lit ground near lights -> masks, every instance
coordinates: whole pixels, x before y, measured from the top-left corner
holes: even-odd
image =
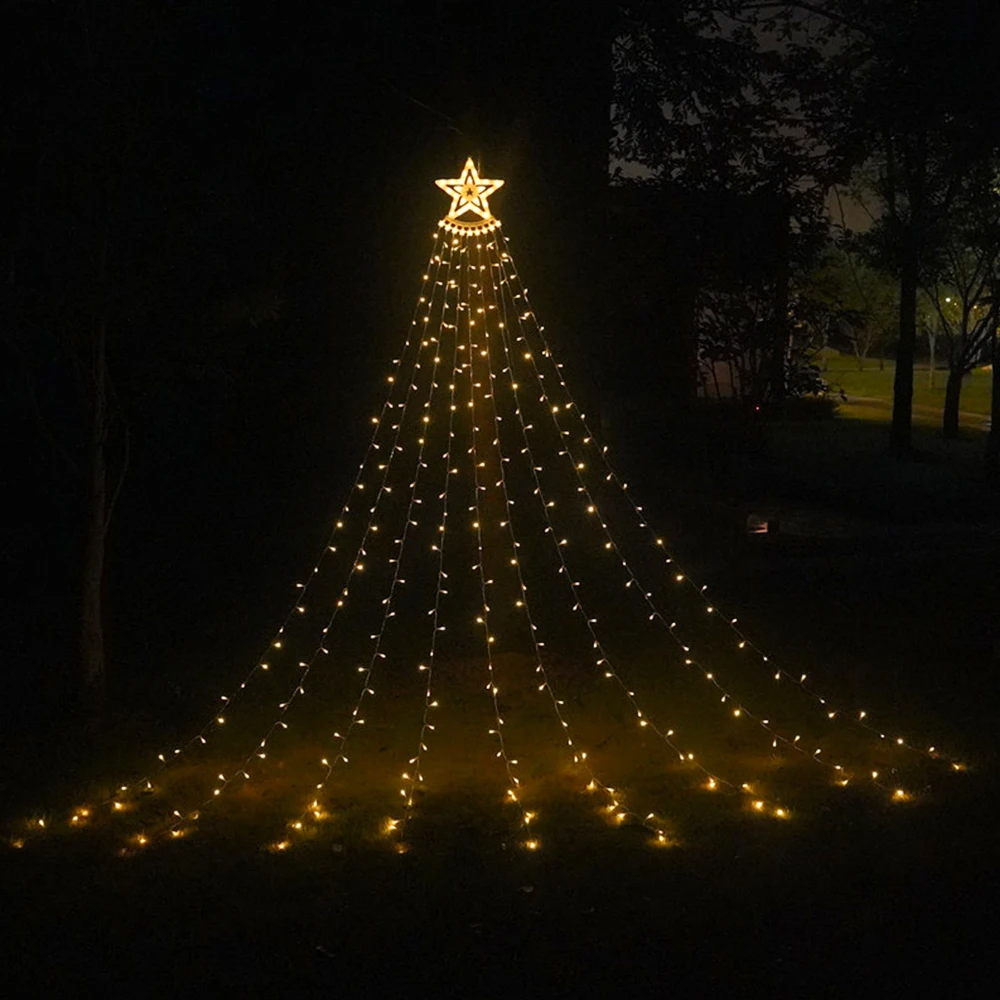
[[[509,754],[516,763],[518,802],[535,815],[526,829],[518,805],[505,801],[508,785],[488,734],[494,725],[481,657],[439,662],[435,687],[437,709],[409,822],[402,791],[420,724],[422,696],[406,674],[383,679],[348,747],[348,764],[340,763],[321,791],[315,791],[332,742],[315,735],[347,715],[356,694],[351,673],[343,674],[344,687],[306,700],[289,727],[269,742],[266,760],[255,760],[250,780],[238,780],[213,802],[217,776],[239,770],[243,754],[225,752],[228,744],[240,745],[237,710],[211,750],[190,753],[157,776],[151,792],[115,796],[110,785],[96,786],[86,802],[87,815],[69,809],[71,828],[91,827],[112,849],[131,850],[182,837],[202,835],[281,849],[377,844],[413,846],[438,842],[453,810],[479,814],[478,822],[513,849],[545,848],[576,839],[587,827],[634,827],[633,838],[659,841],[643,820],[667,832],[669,845],[689,845],[725,829],[741,838],[765,837],[774,821],[799,821],[847,804],[869,803],[873,809],[912,803],[949,776],[947,762],[927,761],[889,740],[874,744],[870,734],[847,724],[823,735],[824,754],[845,768],[840,772],[811,758],[816,729],[830,728],[826,719],[802,727],[803,752],[771,747],[771,737],[752,722],[719,714],[718,697],[699,691],[699,677],[651,659],[628,674],[652,721],[668,720],[683,746],[712,772],[710,778],[683,761],[650,731],[639,726],[627,703],[600,672],[553,658],[547,671],[580,748],[604,789],[590,786],[589,773],[572,759],[546,696],[539,693],[533,658],[500,652],[493,659]],[[790,733],[790,719],[806,717],[801,693],[788,683],[769,693],[769,723]],[[66,817],[48,816],[46,831],[54,837]],[[29,823],[21,838],[33,837]]]
[[[72,831],[54,809],[46,831],[2,856],[4,886],[19,918],[10,937],[9,983],[64,988],[80,982],[133,987],[156,979],[183,995],[235,990],[247,995],[339,991],[340,995],[576,995],[657,995],[669,988],[792,986],[818,997],[895,982],[901,986],[963,982],[964,995],[979,995],[992,961],[988,938],[993,905],[986,886],[995,817],[988,652],[980,646],[975,624],[996,599],[996,582],[975,541],[947,552],[926,549],[860,552],[833,544],[811,558],[781,552],[740,576],[732,595],[773,621],[769,633],[850,694],[865,690],[872,713],[894,718],[908,734],[926,726],[971,761],[971,770],[955,775],[938,763],[905,771],[913,800],[898,804],[869,782],[838,789],[826,770],[792,751],[774,751],[745,720],[725,721],[691,676],[638,649],[628,662],[629,678],[654,718],[661,714],[724,774],[748,779],[763,799],[788,807],[788,819],[756,814],[744,796],[711,791],[638,726],[598,672],[552,657],[552,679],[597,773],[641,816],[653,811],[669,833],[670,847],[661,850],[641,824],[614,820],[570,763],[527,656],[499,651],[494,663],[511,745],[540,848],[526,851],[518,810],[502,803],[506,784],[487,732],[492,715],[479,656],[443,658],[435,693],[441,704],[423,772],[427,783],[403,837],[408,853],[398,854],[384,820],[400,814],[397,778],[413,748],[422,698],[417,675],[381,683],[345,767],[328,784],[327,816],[308,834],[288,830],[288,820],[302,811],[324,751],[323,723],[348,704],[348,688],[311,698],[258,775],[206,810],[184,838],[137,848],[128,839],[178,803],[188,808],[210,793],[214,772],[234,763],[219,741],[200,763],[173,766],[135,808]],[[875,749],[849,725],[823,752],[891,772],[908,758],[889,745]],[[790,685],[766,693],[776,718],[807,718]],[[83,803],[56,780],[45,802]],[[895,605],[887,587],[902,565],[907,572]],[[296,841],[286,852],[266,849],[286,836]],[[908,605],[939,594],[914,618]],[[883,603],[877,618],[866,612],[876,596]],[[786,584],[794,564],[797,587]]]

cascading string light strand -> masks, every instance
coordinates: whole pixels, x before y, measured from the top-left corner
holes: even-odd
[[[424,344],[435,344],[428,396],[423,405],[424,412],[420,419],[420,435],[417,440],[417,458],[401,533],[395,541],[396,552],[390,563],[394,568],[387,594],[382,600],[383,614],[377,631],[369,636],[374,645],[366,665],[359,666],[357,671],[363,675],[358,695],[343,733],[335,732],[336,753],[319,761],[325,769],[322,780],[316,784],[314,800],[301,815],[289,824],[292,829],[299,832],[304,831],[310,815],[314,818],[323,811],[318,798],[339,763],[349,764],[346,750],[350,739],[358,726],[366,724],[361,714],[366,700],[376,694],[372,686],[378,661],[388,658],[382,647],[392,618],[396,616],[394,601],[398,587],[406,582],[401,576],[403,556],[411,527],[420,524],[414,518],[414,508],[422,503],[417,496],[422,473],[427,467],[424,456],[430,431],[428,426],[433,422],[430,413],[439,384],[436,376],[441,360],[439,338],[427,336]],[[287,839],[272,845],[274,849],[283,850],[290,846]],[[452,266],[449,252],[448,275]],[[448,283],[446,281],[444,295],[446,300]]]
[[[500,330],[510,387],[523,443],[522,454],[526,455],[534,485],[533,494],[538,498],[545,523],[544,533],[550,537],[559,562],[559,575],[565,577],[573,599],[572,611],[580,615],[590,636],[592,648],[598,655],[595,665],[602,670],[605,678],[614,680],[635,713],[640,727],[651,731],[676,754],[682,763],[699,771],[706,778],[705,787],[711,790],[723,789],[734,792],[750,792],[749,782],[735,782],[720,776],[719,772],[711,770],[696,760],[694,753],[683,751],[674,740],[675,732],[672,728],[663,729],[641,709],[634,693],[620,676],[594,627],[595,620],[587,610],[580,595],[578,582],[574,580],[565,558],[563,540],[558,539],[550,514],[550,505],[554,504],[546,495],[539,476],[540,468],[532,448],[520,400],[520,387],[514,375],[513,352],[510,337],[507,297],[501,294],[503,318],[498,324]],[[787,815],[787,810],[779,806],[774,809],[774,814],[783,817]],[[490,265],[500,270],[501,280],[503,273],[500,260]],[[500,254],[496,243],[491,245]]]
[[[964,769],[961,763],[935,745],[920,746],[900,736],[890,738],[886,732],[870,722],[866,711],[844,711],[833,706],[828,699],[807,682],[808,673],[797,674],[780,666],[772,668],[769,655],[739,627],[737,618],[724,613],[707,595],[707,587],[699,584],[681,569],[645,517],[642,506],[637,503],[626,482],[618,474],[607,455],[608,447],[596,447],[596,440],[584,414],[576,402],[562,373],[562,365],[557,363],[544,334],[544,328],[531,308],[526,289],[522,283],[508,252],[506,258],[510,265],[508,277],[519,285],[516,293],[510,284],[512,299],[522,298],[525,306],[523,316],[530,319],[542,347],[542,356],[548,360],[565,395],[563,410],[574,411],[583,429],[582,444],[595,446],[600,460],[606,471],[604,480],[617,486],[627,500],[641,527],[650,535],[660,555],[678,583],[683,583],[695,593],[708,613],[716,615],[733,633],[737,650],[751,650],[772,670],[774,681],[789,680],[807,693],[828,720],[848,720],[866,730],[881,741],[890,741],[894,745],[933,760],[942,760],[951,765],[952,770],[959,771]],[[893,792],[893,798],[898,798],[898,789]],[[525,335],[525,344],[531,346]]]
[[[388,818],[386,832],[397,837],[396,849],[401,854],[407,849],[403,840],[412,815],[417,787],[423,784],[423,755],[428,752],[428,733],[436,729],[430,722],[430,709],[440,707],[433,695],[433,687],[439,634],[447,628],[441,624],[442,599],[447,593],[445,563],[446,542],[448,529],[450,487],[452,478],[458,470],[452,468],[452,447],[455,436],[454,425],[457,408],[458,356],[459,343],[456,323],[448,323],[448,304],[446,296],[442,314],[440,340],[445,341],[445,330],[451,328],[452,352],[446,446],[443,455],[444,473],[441,493],[438,498],[442,502],[437,541],[429,549],[437,555],[437,562],[434,605],[429,614],[431,618],[431,635],[426,662],[418,664],[418,671],[425,674],[424,705],[416,748],[401,776],[402,782],[399,792],[404,804],[402,819]]]
[[[591,639],[592,648],[598,653],[596,665],[607,679],[613,679],[636,714],[640,727],[650,729],[677,755],[679,760],[701,772],[706,779],[706,786],[714,790],[720,786],[732,790],[737,790],[737,783],[723,778],[697,761],[693,753],[683,751],[673,739],[675,731],[669,728],[664,730],[643,712],[634,694],[622,679],[594,629],[594,622],[582,601],[578,589],[578,582],[573,579],[563,552],[563,542],[558,539],[549,511],[554,504],[546,495],[538,473],[542,468],[535,457],[528,433],[529,427],[524,418],[524,412],[520,399],[520,386],[514,375],[513,352],[509,335],[509,317],[506,298],[502,293],[502,279],[500,299],[504,319],[498,323],[506,362],[506,370],[523,443],[521,453],[527,457],[534,485],[533,494],[538,497],[545,523],[544,533],[550,537],[560,564],[559,575],[564,576],[574,601],[571,610],[582,617]],[[495,269],[500,269],[502,265],[498,261],[490,264]],[[491,249],[499,251],[496,244],[490,244]]]
[[[475,323],[469,303],[471,284],[469,272],[468,243],[463,246],[465,253],[465,304],[468,356],[466,363],[469,379],[469,396],[468,405],[472,432],[469,452],[471,460],[474,502],[472,508],[474,519],[472,527],[475,533],[477,562],[473,569],[478,575],[482,605],[475,622],[482,627],[485,650],[485,661],[488,677],[486,688],[490,696],[496,728],[488,733],[496,738],[497,756],[502,762],[507,778],[506,801],[517,806],[521,815],[521,825],[526,832],[526,838],[521,845],[529,850],[536,850],[540,845],[538,839],[530,834],[530,824],[534,817],[523,801],[520,792],[520,781],[514,770],[518,761],[510,756],[504,732],[505,720],[501,712],[493,658],[493,649],[496,639],[490,628],[490,611],[488,588],[492,583],[486,575],[480,495],[486,488],[482,483],[481,470],[486,464],[480,459],[478,441],[480,433],[477,415],[477,388],[481,388],[475,370],[476,345],[473,339]]]
[[[357,474],[320,555],[314,563],[305,583],[296,583],[296,599],[268,644],[267,650],[282,649],[282,636],[294,617],[305,613],[304,603],[308,589],[320,572],[325,558],[337,550],[333,543],[337,532],[343,530],[351,499],[361,483],[364,471],[374,452],[379,451],[378,437],[382,429],[386,413],[394,407],[392,400],[399,379],[399,375],[410,348],[423,309],[430,310],[433,297],[427,295],[428,282],[441,283],[436,280],[440,267],[440,255],[433,250],[422,276],[420,293],[399,357],[393,360],[393,370],[387,378],[389,386],[378,416],[371,419],[374,427]],[[152,783],[167,768],[181,759],[194,745],[203,746],[208,743],[211,732],[223,725],[240,694],[257,674],[270,670],[270,654],[265,650],[236,688],[219,699],[222,705],[194,734],[170,753],[162,752],[157,755],[158,765],[155,770],[138,779],[118,785],[113,793],[99,803],[97,808],[110,807],[113,816],[123,814],[130,809],[127,800],[131,792],[149,793],[155,790]],[[72,809],[69,824],[71,828],[82,829],[95,812],[91,806]],[[410,395],[414,375],[419,367],[420,348],[418,348],[410,378],[407,382],[406,398]],[[357,561],[355,557],[351,571],[353,576]],[[144,843],[149,841],[144,835],[140,835]],[[438,234],[434,232],[433,237],[437,243]],[[390,461],[395,452],[394,447],[390,454]],[[405,400],[399,406],[405,409]]]
[[[557,406],[551,404],[532,352],[526,349],[523,353],[524,360],[529,362],[539,384],[539,402],[543,404],[554,424],[556,433],[562,446],[561,454],[568,457],[578,484],[577,491],[585,495],[587,514],[595,515],[605,536],[605,549],[611,551],[618,559],[628,578],[625,584],[626,589],[636,589],[647,606],[650,620],[657,619],[684,653],[684,665],[698,669],[720,695],[719,706],[729,704],[727,711],[733,719],[748,719],[768,733],[774,750],[781,746],[795,751],[805,758],[809,758],[834,773],[838,786],[846,786],[849,780],[842,764],[834,763],[822,757],[823,749],[819,746],[811,754],[800,744],[801,736],[787,737],[777,731],[768,719],[753,712],[722,685],[713,671],[706,668],[693,657],[691,649],[676,632],[676,622],[669,622],[651,602],[651,595],[638,579],[610,534],[608,527],[580,473],[582,464],[565,445],[566,432],[559,423]],[[506,285],[517,315],[519,334],[517,342],[529,346],[523,327],[525,315],[517,312],[516,295],[506,277],[504,262],[511,259],[509,253],[500,254],[501,283]],[[884,781],[878,781],[878,772],[871,772],[873,781],[881,787],[888,788]],[[747,781],[739,785],[743,791],[753,794],[752,786]],[[716,788],[716,780],[709,780],[708,788]]]
[[[775,672],[774,680],[788,679],[809,693],[823,708],[828,718],[842,717],[850,719],[881,739],[887,739],[887,735],[866,720],[867,712],[859,710],[856,714],[831,709],[826,699],[806,682],[807,674],[796,674],[780,666]],[[737,649],[750,649],[758,654],[763,662],[769,662],[769,656],[737,626],[738,619],[729,617],[720,611],[705,595],[707,587],[699,585],[689,574],[678,572],[677,579],[686,583],[698,596],[704,605],[718,612],[720,619],[729,625],[737,640]],[[618,474],[607,457],[607,446],[597,449],[607,472],[607,481],[613,482],[627,498],[639,521],[639,526],[655,536],[655,532],[646,521],[642,507],[635,500],[626,483]],[[538,323],[527,296],[527,290],[523,288],[523,296],[543,347],[543,354],[552,363],[561,386],[572,405],[573,397],[561,372],[562,366],[555,361],[544,334],[544,326]],[[894,741],[897,745],[933,759],[954,760],[935,746],[922,748],[898,736]],[[592,443],[594,439],[584,414],[575,406],[586,435],[584,443]],[[667,564],[672,564],[678,569],[675,560],[663,544],[662,539],[655,540]],[[512,269],[513,276],[520,282],[516,269]]]
[[[600,791],[607,799],[606,812],[613,814],[619,825],[627,820],[637,823],[653,833],[655,843],[662,846],[668,843],[668,835],[653,812],[641,816],[621,801],[621,793],[601,780],[590,761],[588,752],[575,736],[565,711],[565,700],[558,697],[544,664],[543,648],[546,644],[541,638],[533,616],[521,562],[517,555],[520,545],[514,524],[513,505],[507,480],[506,465],[511,461],[504,451],[501,438],[500,416],[496,395],[497,374],[494,370],[489,323],[490,314],[499,315],[496,303],[498,293],[493,268],[483,264],[482,243],[477,243],[477,267],[482,302],[478,312],[483,316],[484,336],[487,342],[486,358],[489,368],[490,404],[499,477],[495,485],[501,490],[504,507],[504,519],[499,527],[506,527],[510,549],[510,562],[516,579],[519,596],[514,604],[523,614],[531,641],[536,673],[540,680],[538,691],[547,695],[573,765],[583,768],[588,779],[585,790],[589,792]],[[492,300],[487,302],[483,271],[489,272]]]
[[[417,441],[417,457],[402,532],[395,541],[396,553],[388,562],[395,567],[388,595],[382,600],[383,616],[379,631],[369,637],[375,644],[367,666],[359,666],[358,671],[363,677],[347,728],[343,734],[335,732],[333,738],[339,740],[338,751],[332,762],[326,756],[319,762],[326,770],[322,781],[316,784],[312,800],[301,814],[289,822],[289,829],[302,832],[311,820],[319,821],[326,816],[318,797],[339,761],[349,762],[345,752],[347,741],[357,726],[366,722],[360,715],[366,697],[374,695],[371,679],[378,659],[386,657],[380,648],[390,619],[396,615],[392,603],[397,585],[406,583],[400,575],[403,548],[411,525],[416,526],[413,507],[422,502],[416,496],[420,473],[426,466],[423,457],[426,441],[426,429],[430,419],[428,414],[437,386],[437,371],[440,361],[440,340],[429,334],[425,325],[422,347],[436,346],[428,394],[423,406],[424,413],[421,419],[421,433]],[[450,254],[445,262],[446,276],[444,281],[436,280],[435,284],[442,289],[442,308],[446,308],[451,263]],[[284,850],[291,844],[287,839],[271,845],[273,849]],[[403,425],[403,416],[396,426],[397,435],[396,450]],[[441,262],[440,254],[434,260]]]
[[[303,669],[290,693],[278,706],[279,712],[262,737],[236,770],[232,770],[228,776],[219,774],[219,783],[202,805],[187,815],[173,810],[174,819],[164,834],[174,836],[187,823],[197,818],[203,810],[216,801],[236,781],[250,779],[250,767],[254,758],[266,759],[269,740],[279,730],[290,728],[284,718],[298,698],[305,693],[305,681],[316,663],[329,653],[328,636],[340,613],[347,604],[352,580],[357,573],[363,571],[369,540],[376,531],[375,520],[380,502],[393,492],[388,482],[397,456],[405,451],[399,443],[412,395],[416,390],[416,382],[423,350],[437,342],[424,336],[421,341],[403,401],[397,404],[398,414],[392,429],[394,434],[388,458],[381,470],[383,474],[374,500],[369,510],[368,520],[345,583],[321,632],[321,639],[309,659],[298,664]],[[421,466],[422,456],[418,449],[414,475],[415,482]],[[432,373],[429,395],[434,393],[434,377]],[[434,294],[427,304],[428,310],[432,309]],[[435,281],[435,288],[440,284],[443,289],[443,283]],[[435,354],[434,371],[438,361]],[[309,810],[315,815],[316,807]]]
[[[833,771],[842,786],[847,777],[844,766],[822,757],[823,747],[818,747],[810,754],[801,744],[801,736],[788,737],[779,732],[766,717],[749,708],[746,702],[737,698],[721,682],[714,671],[707,668],[699,661],[691,646],[678,634],[676,622],[667,620],[652,599],[652,595],[637,576],[614,537],[582,473],[586,465],[566,442],[567,435],[559,416],[560,406],[551,402],[533,352],[525,349],[523,359],[538,383],[538,401],[551,420],[560,444],[560,455],[567,457],[577,484],[577,492],[583,495],[586,511],[598,524],[603,535],[603,548],[618,560],[626,576],[625,589],[638,595],[638,599],[645,604],[648,620],[658,622],[682,651],[684,665],[698,670],[720,696],[719,703],[733,720],[746,719],[753,722],[768,734],[775,749],[780,745],[793,750]],[[523,328],[523,314],[518,314],[519,336],[515,339],[527,348],[529,344]],[[708,610],[713,613],[715,608],[709,605]]]

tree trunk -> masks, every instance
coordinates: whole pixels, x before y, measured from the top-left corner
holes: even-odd
[[[899,325],[894,384],[893,407],[890,435],[890,451],[898,457],[906,457],[910,453],[912,445],[912,411],[914,366],[917,331],[917,301],[921,260],[926,234],[925,186],[927,150],[925,134],[919,133],[915,138],[915,148],[906,155],[903,173],[907,178],[907,192],[909,204],[909,218],[902,232],[900,279]]]
[[[959,413],[961,392],[964,375],[961,369],[949,369],[946,385],[942,425],[944,439],[953,440],[959,438]]]
[[[936,363],[936,334],[928,330],[929,358],[928,380],[927,383],[929,389],[933,390],[935,387]]]
[[[786,356],[789,345],[789,326],[788,321],[791,274],[791,244],[789,228],[789,209],[787,195],[783,187],[777,203],[777,223],[776,234],[777,270],[775,283],[772,354],[768,381],[772,401],[784,400],[787,391],[786,378]]]
[[[994,335],[993,346],[991,389],[991,423],[987,441],[984,464],[987,479],[993,482],[1000,481],[1000,337]]]
[[[899,330],[894,381],[892,418],[890,436],[890,452],[899,457],[906,457],[911,449],[912,423],[913,375],[916,339],[918,276],[919,261],[913,242],[910,238],[905,249],[900,284]]]
[[[102,317],[98,322],[92,360],[92,417],[87,470],[89,481],[86,502],[84,548],[81,583],[80,648],[84,706],[92,722],[96,719],[102,707],[106,678],[106,670],[102,602],[108,510],[108,490],[106,448],[109,417],[106,359],[106,321]]]

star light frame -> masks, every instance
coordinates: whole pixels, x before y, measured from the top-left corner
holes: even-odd
[[[471,234],[493,232],[500,224],[500,220],[492,216],[487,199],[504,185],[504,180],[481,178],[473,160],[470,156],[466,162],[459,178],[437,179],[434,183],[452,198],[450,209],[438,225],[448,232]],[[479,217],[479,221],[469,221],[460,217],[470,212]]]

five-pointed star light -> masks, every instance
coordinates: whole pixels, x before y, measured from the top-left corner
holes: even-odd
[[[471,157],[466,162],[461,177],[450,179],[438,179],[434,183],[453,198],[447,218],[456,219],[468,212],[473,212],[485,220],[492,219],[487,199],[504,184],[503,180],[481,178]]]

